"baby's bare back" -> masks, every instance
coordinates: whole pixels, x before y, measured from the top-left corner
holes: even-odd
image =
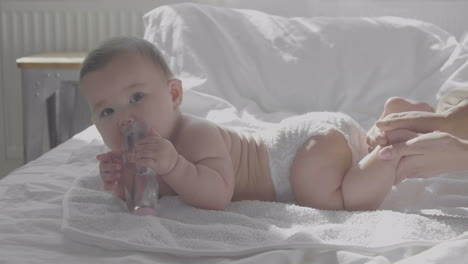
[[[222,133],[226,133],[229,138],[230,144],[230,152],[235,174],[235,186],[233,200],[252,200],[275,201],[275,193],[270,173],[268,155],[264,144],[262,138],[251,134],[243,133],[230,129],[221,128]]]
[[[197,153],[203,153],[203,150],[195,149],[196,144],[192,144],[194,140],[191,127],[195,126],[199,129],[204,130],[215,130],[219,132],[223,139],[223,145],[209,140],[203,140],[209,144],[217,144],[217,146],[210,146],[208,147],[225,148],[226,151],[220,151],[228,154],[232,164],[232,168],[227,168],[233,170],[234,180],[235,185],[232,200],[252,200],[275,201],[275,193],[269,170],[268,154],[262,139],[255,135],[234,130],[234,129],[222,127],[207,120],[199,118],[194,116],[183,114],[177,136],[173,143],[177,151],[189,161],[195,163],[202,158]],[[161,190],[161,195],[175,194],[166,184],[162,183]],[[210,133],[197,133],[199,135],[208,134]]]

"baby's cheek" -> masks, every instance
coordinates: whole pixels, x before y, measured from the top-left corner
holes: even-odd
[[[108,147],[113,151],[120,150],[121,148],[121,142],[122,140],[119,132],[112,125],[106,124],[103,122],[97,122],[99,123],[95,123],[96,127],[100,134],[103,140],[107,147]]]
[[[122,142],[121,144],[122,140],[120,138],[116,137],[112,137],[111,139],[110,137],[108,144],[106,141],[106,145],[113,151],[117,151],[117,152],[122,150],[123,149]]]
[[[122,140],[118,135],[112,134],[101,133],[103,140],[107,147],[111,149],[113,151],[117,151],[122,149],[122,143],[121,145]]]

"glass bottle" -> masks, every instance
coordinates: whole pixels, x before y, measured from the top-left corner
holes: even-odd
[[[146,137],[147,132],[147,128],[143,122],[135,122],[125,130],[123,142],[125,151],[123,158],[123,174],[125,185],[125,197],[129,211],[136,215],[155,215],[159,191],[158,189],[157,176],[153,169],[140,166],[136,164],[133,155],[134,146],[137,142]]]

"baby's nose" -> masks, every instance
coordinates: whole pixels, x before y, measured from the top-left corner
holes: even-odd
[[[127,127],[129,126],[134,122],[132,118],[128,118],[121,121],[121,126],[123,127]]]
[[[130,115],[123,115],[120,120],[120,126],[124,128],[125,128],[133,124],[134,122],[134,118]]]

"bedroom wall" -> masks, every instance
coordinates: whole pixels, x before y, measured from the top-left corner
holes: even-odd
[[[23,164],[22,149],[22,110],[20,72],[15,63],[16,58],[37,53],[55,51],[87,51],[103,39],[120,34],[143,36],[142,14],[160,5],[181,2],[196,2],[228,7],[257,9],[274,14],[289,16],[371,16],[389,15],[411,17],[425,20],[442,26],[456,36],[461,36],[468,26],[468,1],[462,0],[299,0],[292,1],[276,0],[201,0],[197,1],[143,0],[128,1],[124,0],[85,0],[81,1],[63,0],[0,0],[0,139],[0,178],[13,169]]]
[[[142,36],[144,30],[141,18],[144,13],[159,5],[166,4],[174,1],[138,1],[138,3],[121,0],[88,0],[82,1],[60,0],[0,0],[0,44],[0,55],[1,59],[0,68],[0,98],[0,178],[13,169],[23,164],[21,74],[15,63],[17,58],[38,53],[57,51],[85,51],[89,50],[102,40],[117,35],[129,35]],[[48,150],[48,139],[44,138],[44,151]],[[44,125],[44,129],[46,132],[48,126]]]

